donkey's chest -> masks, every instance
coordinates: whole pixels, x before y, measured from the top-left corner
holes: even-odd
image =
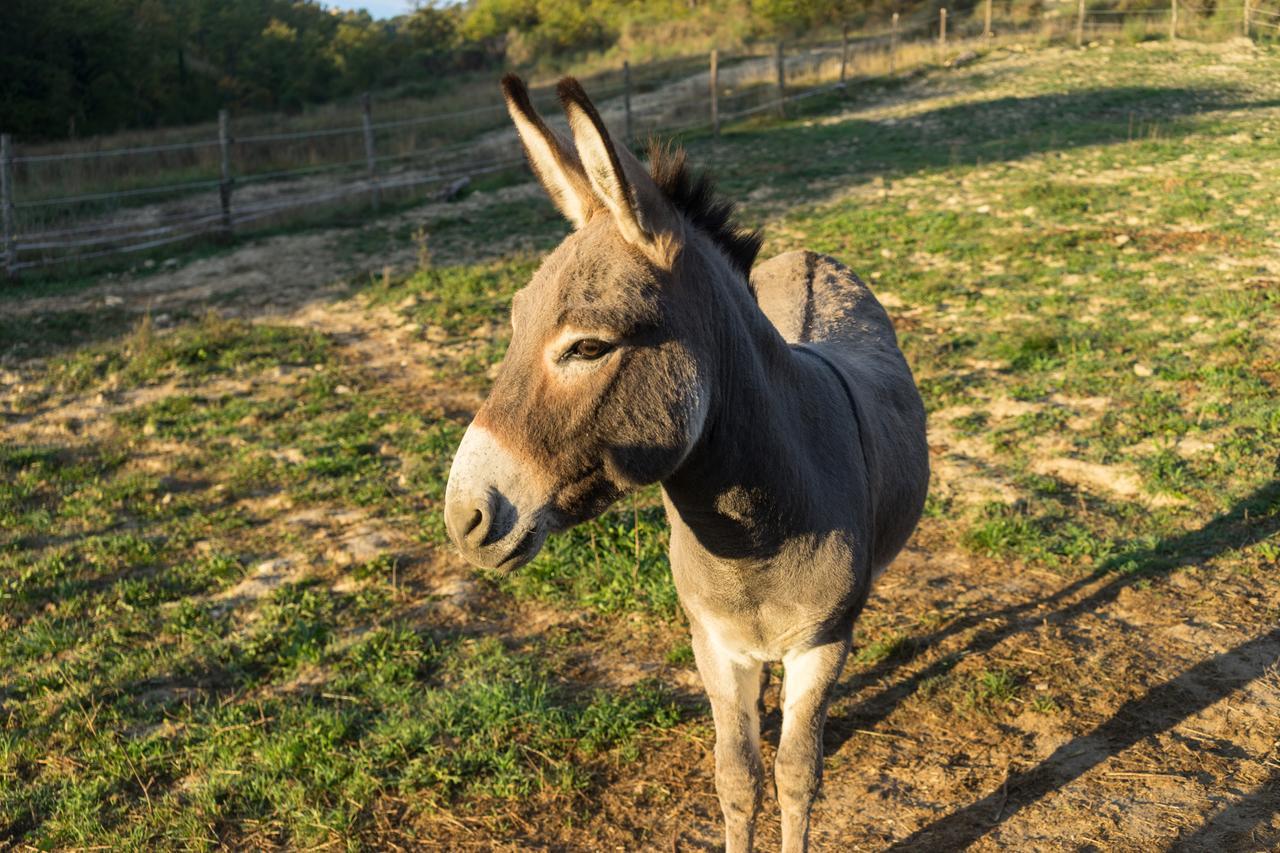
[[[680,549],[679,537],[673,534],[672,569],[680,599],[690,619],[726,652],[759,660],[779,660],[791,649],[805,648],[824,641],[831,631],[847,628],[859,586],[854,556],[844,537],[834,536],[788,548],[767,560],[726,561]]]
[[[731,657],[761,661],[776,661],[784,659],[790,651],[808,648],[826,642],[825,638],[840,619],[837,613],[825,613],[808,608],[768,603],[753,609],[721,610],[717,608],[685,604],[691,620],[708,636],[717,648]]]

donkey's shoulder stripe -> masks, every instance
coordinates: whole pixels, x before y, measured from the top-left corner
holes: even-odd
[[[835,376],[845,393],[850,406],[858,433],[858,443],[864,463],[864,468],[870,476],[869,462],[864,440],[865,432],[859,408],[853,393],[845,377],[837,365],[819,351],[803,343],[792,344],[793,351],[803,352],[814,357],[828,367]]]

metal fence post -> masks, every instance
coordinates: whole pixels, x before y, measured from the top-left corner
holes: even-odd
[[[779,40],[776,45],[776,56],[775,54],[776,68],[778,101],[777,106],[777,113],[779,117],[785,117],[786,113],[785,104],[785,71],[784,48],[783,42]]]
[[[947,9],[942,7],[939,11],[940,14],[939,45],[945,49],[947,34]]]
[[[361,102],[363,133],[368,179],[371,186],[371,203],[375,212],[380,209],[380,189],[377,183],[376,166],[376,153],[371,112],[371,96],[369,92],[364,92],[361,97]]]
[[[13,193],[13,162],[12,139],[10,134],[0,134],[0,219],[2,217],[4,262],[7,274],[11,279],[17,277],[17,266],[14,218]]]
[[[227,239],[231,238],[233,231],[233,221],[231,205],[231,200],[233,183],[230,164],[230,148],[232,140],[230,135],[229,116],[228,110],[220,109],[218,117],[220,159],[220,173],[219,192],[221,211],[221,228],[223,237]]]
[[[623,67],[624,89],[625,131],[625,137],[629,145],[633,139],[633,124],[631,98],[631,75],[629,61],[624,61]]]
[[[1085,11],[1085,0],[1078,0],[1076,31],[1076,45],[1078,48],[1083,46]]]
[[[842,88],[846,83],[849,49],[849,27],[846,22],[842,27],[842,47],[840,73],[839,81]]]
[[[988,39],[992,38],[993,34],[991,27],[992,15],[992,0],[986,0],[984,14],[984,37]]]
[[[720,130],[720,125],[718,107],[718,50],[713,48],[710,54],[710,111],[712,131],[714,136],[719,136]]]
[[[891,31],[889,57],[889,71],[891,77],[896,73],[896,52],[897,48],[900,16],[898,12],[894,12],[891,19]]]

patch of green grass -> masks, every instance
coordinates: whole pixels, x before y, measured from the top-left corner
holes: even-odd
[[[895,661],[908,659],[916,652],[916,641],[908,635],[898,632],[894,632],[876,639],[859,648],[854,659],[859,663],[871,665],[887,661]]]
[[[282,365],[309,366],[326,363],[328,355],[327,341],[319,332],[301,327],[269,325],[222,319],[211,313],[198,323],[181,327],[170,334],[157,334],[148,316],[138,323],[129,335],[119,342],[85,349],[54,361],[50,377],[64,390],[73,391],[91,387],[110,377],[127,387],[147,383],[169,374],[202,379],[219,374],[247,374]]]
[[[130,434],[188,442],[199,447],[204,464],[217,464],[238,495],[288,488],[297,500],[312,503],[340,499],[364,506],[382,505],[401,513],[415,507],[418,496],[430,504],[423,522],[429,537],[443,532],[437,509],[443,494],[443,475],[462,431],[459,425],[401,407],[376,392],[362,389],[359,371],[335,364],[323,370],[308,370],[286,395],[264,397],[235,394],[178,393],[122,413],[116,420]]]
[[[451,335],[460,336],[467,334],[477,325],[486,321],[507,322],[512,294],[528,283],[539,262],[531,257],[479,265],[430,266],[415,273],[406,279],[380,283],[371,289],[370,294],[375,303],[398,302],[408,317],[422,324],[438,326]]]
[[[21,359],[45,357],[73,348],[89,341],[118,336],[129,328],[131,317],[125,310],[108,308],[90,310],[67,310],[42,313],[36,316],[16,316],[0,311],[0,355]]]
[[[965,542],[971,549],[989,556],[1026,555],[1034,552],[1040,543],[1040,532],[1025,513],[1001,504],[989,504],[984,513],[984,517],[966,532]]]
[[[1038,713],[1048,715],[1059,714],[1062,710],[1061,706],[1050,696],[1042,694],[1037,694],[1031,701],[1031,709]]]
[[[530,564],[503,581],[503,591],[516,597],[539,598],[575,607],[586,607],[601,613],[637,612],[650,614],[663,619],[674,619],[678,606],[667,558],[668,530],[662,509],[651,504],[653,497],[651,489],[643,498],[644,506],[634,509],[621,505],[595,521],[580,526],[564,534],[549,538],[541,554]]]
[[[1131,519],[1137,516],[1127,508],[1119,510],[1104,502],[1095,501],[1100,510],[1080,518],[1079,501],[1073,502],[1069,493],[1056,488],[1053,493],[1040,492],[1042,499],[1032,505],[1021,503],[1011,506],[998,503],[987,504],[963,535],[963,544],[976,553],[995,558],[1015,557],[1056,568],[1063,565],[1091,565],[1108,557],[1115,549],[1114,532],[1132,527]]]
[[[338,237],[333,246],[335,252],[341,257],[372,256],[385,253],[395,248],[409,245],[413,236],[412,226],[405,224],[391,226],[381,221],[368,226],[347,231]]]
[[[282,586],[247,626],[189,598],[173,611],[129,583],[120,588],[114,617],[93,616],[99,630],[88,636],[63,617],[60,632],[33,633],[35,621],[0,644],[0,660],[23,662],[10,674],[7,700],[21,704],[0,747],[4,771],[35,775],[32,784],[0,790],[0,817],[34,843],[62,846],[92,838],[110,844],[198,843],[205,829],[194,816],[209,808],[234,827],[263,821],[275,828],[277,842],[299,845],[371,829],[369,806],[385,796],[410,796],[425,810],[476,798],[511,800],[551,790],[570,795],[589,790],[612,765],[634,761],[646,732],[679,724],[683,714],[661,687],[649,681],[625,691],[581,691],[556,682],[540,656],[515,653],[493,638],[474,641],[436,640],[401,623],[384,623],[350,641],[346,634],[377,611],[314,583]],[[103,545],[110,560],[127,559],[136,542]],[[67,695],[52,704],[39,698],[50,690]],[[323,673],[323,688],[310,687],[314,673]],[[48,764],[50,755],[68,756],[62,764]],[[62,654],[64,663],[40,663]]]
[[[1036,332],[1027,336],[1009,341],[1003,341],[998,351],[1009,363],[1012,370],[1018,372],[1030,372],[1050,370],[1058,366],[1060,362],[1058,356],[1063,344],[1060,338],[1049,333]]]
[[[121,455],[111,456],[91,451],[78,453],[66,448],[51,446],[26,446],[6,443],[0,446],[0,508],[0,541],[10,546],[22,543],[24,539],[50,531],[63,502],[75,495],[79,484],[85,480],[119,466],[124,461]]]
[[[989,414],[984,411],[978,411],[959,417],[952,421],[953,427],[962,435],[970,436],[980,434],[986,429],[989,419]]]
[[[1009,670],[998,668],[979,672],[966,692],[966,703],[970,707],[989,711],[1012,702],[1020,691],[1022,678]]]
[[[432,223],[431,238],[433,246],[449,245],[482,246],[486,243],[500,241],[509,244],[512,250],[527,249],[545,250],[554,246],[568,231],[569,225],[544,195],[540,195],[511,201],[500,201],[453,216],[443,216]],[[513,235],[518,235],[518,241],[512,242]]]
[[[922,514],[922,517],[936,519],[948,517],[952,510],[952,506],[953,502],[947,497],[936,494],[936,492],[931,491],[926,495],[926,499]]]
[[[1153,492],[1181,497],[1186,497],[1195,482],[1195,478],[1187,461],[1172,448],[1166,447],[1153,454],[1143,458],[1143,471],[1148,486]]]
[[[668,664],[675,666],[691,666],[695,664],[694,654],[690,643],[682,641],[671,648],[666,655],[665,660]]]

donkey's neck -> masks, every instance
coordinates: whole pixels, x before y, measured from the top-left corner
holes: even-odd
[[[716,255],[703,256],[698,270],[714,290],[711,304],[720,306],[713,338],[717,364],[712,400],[701,436],[678,470],[662,483],[673,522],[685,525],[709,556],[723,560],[768,558],[781,549],[787,539],[814,526],[815,516],[822,514],[820,489],[833,457],[832,437],[823,394],[832,378],[815,370],[811,359],[798,359],[743,284]]]

